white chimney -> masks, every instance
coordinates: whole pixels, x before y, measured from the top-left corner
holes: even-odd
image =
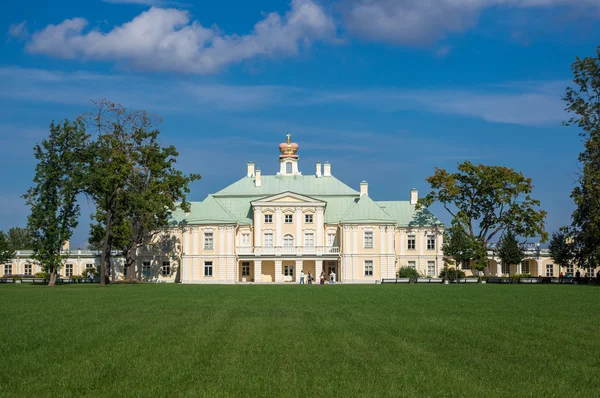
[[[247,165],[247,178],[254,177],[255,173],[255,166],[254,162],[250,161]]]
[[[331,175],[331,165],[327,160],[324,164],[323,172],[323,176],[326,177],[330,177]]]
[[[255,185],[256,187],[260,187],[262,183],[261,180],[261,171],[258,167],[255,172]]]
[[[368,197],[368,184],[366,181],[362,181],[360,184],[360,196],[367,195]]]
[[[412,188],[410,192],[410,204],[412,205],[416,205],[418,200],[418,191],[416,188]]]
[[[322,177],[322,169],[321,164],[322,163],[318,162],[316,164],[316,176],[317,178]]]

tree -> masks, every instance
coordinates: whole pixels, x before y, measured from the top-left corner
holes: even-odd
[[[444,169],[436,168],[434,174],[427,179],[433,190],[418,202],[418,208],[428,207],[436,201],[441,203],[453,218],[452,224],[463,231],[477,248],[476,266],[480,269],[485,267],[486,249],[496,236],[501,236],[507,229],[524,238],[539,237],[543,243],[547,240],[548,234],[544,229],[545,211],[539,209],[540,202],[531,197],[533,186],[530,179],[511,168],[500,166],[475,165],[467,161],[458,165],[458,172],[450,173]]]
[[[600,46],[597,47],[596,56],[582,59],[577,57],[571,68],[574,75],[574,81],[575,87],[567,87],[564,99],[566,103],[566,110],[571,116],[568,121],[563,123],[567,126],[577,126],[580,130],[579,134],[585,146],[579,157],[582,167],[578,182],[571,195],[576,205],[576,209],[572,215],[572,223],[569,233],[573,237],[574,252],[574,259],[580,268],[595,267],[600,261],[600,196]]]
[[[474,240],[466,234],[464,230],[458,225],[452,225],[444,234],[444,242],[442,246],[442,250],[444,254],[446,263],[451,265],[454,264],[457,270],[466,266],[471,267],[471,259],[478,259],[480,256],[481,246],[478,241]],[[452,273],[452,275],[457,278],[460,277],[460,272]]]
[[[562,268],[567,268],[572,262],[574,258],[574,248],[572,240],[564,230],[553,233],[548,246],[549,251],[550,255],[555,262],[557,264]]]
[[[8,262],[14,258],[15,251],[11,245],[8,238],[4,232],[0,231],[0,265]]]
[[[502,264],[513,265],[520,264],[526,256],[519,243],[514,233],[509,228],[505,233],[499,243],[496,251],[500,260],[501,260]]]
[[[28,218],[28,227],[32,234],[34,242],[33,249],[35,258],[50,276],[49,286],[53,286],[63,261],[68,254],[61,250],[65,242],[69,241],[78,222],[80,208],[77,202],[77,196],[81,191],[81,184],[84,171],[84,163],[87,137],[84,126],[80,121],[73,122],[65,121],[62,125],[51,123],[49,137],[34,147],[34,155],[37,160],[36,173],[33,180],[34,184],[24,196],[32,210]]]
[[[18,250],[33,250],[35,242],[34,241],[32,232],[27,228],[13,227],[8,230],[7,235],[9,242],[13,249]]]

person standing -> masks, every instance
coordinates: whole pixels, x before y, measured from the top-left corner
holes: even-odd
[[[312,284],[312,277],[313,279],[311,272],[309,271],[307,275],[307,278],[308,284]]]
[[[304,284],[304,277],[305,277],[302,269],[300,272],[300,284]]]
[[[324,271],[322,271],[320,275],[320,284],[323,285],[325,280],[325,278]]]

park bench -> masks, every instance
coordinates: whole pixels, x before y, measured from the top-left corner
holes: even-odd
[[[575,280],[574,278],[562,278],[561,280],[560,278],[560,283],[563,284],[573,284]]]
[[[550,283],[554,284],[558,284],[560,283],[560,279],[558,278],[551,278],[550,281]]]
[[[44,284],[47,282],[44,278],[30,277],[25,277],[21,279],[22,284],[23,283]]]
[[[415,283],[443,283],[443,279],[441,278],[417,278],[415,281]]]
[[[518,283],[523,283],[530,284],[537,283],[541,283],[541,280],[537,278],[519,278]]]
[[[0,283],[14,283],[14,280],[11,278],[1,278],[0,281]]]
[[[460,278],[459,280],[458,278],[458,283],[477,283],[478,281],[478,279],[474,278]]]
[[[381,284],[388,283],[398,284],[399,283],[408,283],[410,282],[410,278],[382,278],[381,283]]]
[[[75,283],[75,280],[72,278],[57,278],[56,283],[67,284]]]
[[[509,283],[512,281],[508,278],[494,277],[487,279],[487,283]]]

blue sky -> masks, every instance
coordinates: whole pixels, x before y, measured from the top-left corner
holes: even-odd
[[[49,121],[71,118],[91,109],[91,100],[106,98],[130,107],[146,109],[163,117],[162,138],[180,149],[180,168],[203,175],[192,187],[191,200],[199,200],[245,175],[246,162],[253,159],[266,175],[277,172],[277,146],[289,131],[300,146],[301,172],[313,174],[315,161],[331,161],[333,174],[357,190],[362,179],[369,181],[370,196],[377,200],[407,199],[411,187],[427,192],[426,178],[437,167],[452,169],[463,160],[514,167],[533,179],[534,193],[548,212],[547,228],[550,232],[569,222],[573,206],[569,196],[575,182],[580,141],[576,130],[560,126],[565,117],[561,97],[571,78],[570,67],[576,56],[592,56],[600,38],[600,3],[595,0],[279,0],[162,1],[158,0],[56,0],[50,8],[47,2],[33,0],[0,5],[0,27],[4,33],[0,63],[0,179],[0,230],[25,225],[28,211],[20,197],[30,185],[35,165],[31,148],[46,135]],[[91,206],[83,200],[81,225],[73,238],[73,247],[85,247]],[[442,221],[450,221],[440,208],[433,208]]]

